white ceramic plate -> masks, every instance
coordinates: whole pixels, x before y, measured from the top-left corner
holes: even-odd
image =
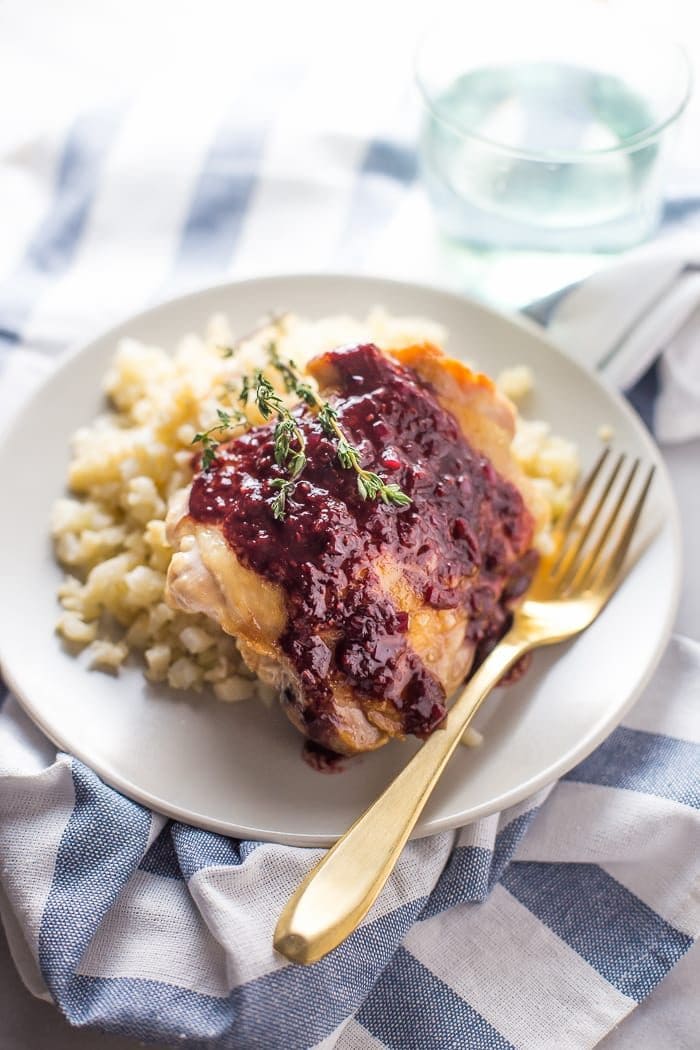
[[[461,825],[515,803],[569,770],[611,732],[648,679],[664,648],[676,610],[681,566],[677,511],[666,471],[645,429],[622,400],[552,346],[534,326],[501,316],[469,300],[424,287],[370,278],[335,276],[291,276],[260,279],[209,289],[151,309],[68,355],[7,431],[0,453],[3,500],[0,521],[0,577],[2,584],[0,659],[6,678],[31,717],[56,744],[83,760],[119,791],[155,809],[189,823],[233,835],[305,845],[327,844],[342,833],[405,763],[418,745],[394,743],[349,763],[343,775],[322,776],[300,760],[301,739],[282,713],[252,701],[232,705],[147,684],[138,668],[126,668],[117,678],[88,670],[64,651],[53,629],[58,612],[55,591],[62,574],[53,557],[47,526],[52,501],[64,491],[70,434],[101,411],[101,381],[118,339],[126,335],[172,347],[185,332],[201,330],[211,313],[225,310],[237,331],[247,331],[269,309],[289,309],[315,318],[339,312],[363,315],[377,303],[394,313],[426,315],[448,326],[448,348],[494,374],[507,365],[529,364],[537,376],[537,389],[526,404],[527,415],[550,421],[555,431],[578,442],[585,465],[597,455],[597,428],[605,422],[615,428],[615,445],[660,466],[653,490],[655,509],[664,521],[662,530],[600,619],[577,641],[536,654],[533,668],[519,685],[493,694],[476,724],[486,735],[481,748],[458,750],[415,831],[418,836]]]

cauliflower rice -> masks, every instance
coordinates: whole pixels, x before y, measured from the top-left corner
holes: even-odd
[[[313,355],[345,343],[371,341],[386,349],[430,341],[444,347],[447,335],[441,326],[423,318],[395,318],[375,308],[363,322],[347,317],[332,317],[313,322],[288,314],[237,343],[231,356],[223,351],[235,340],[225,316],[211,318],[204,338],[186,335],[174,354],[127,338],[120,343],[104,386],[111,410],[74,434],[68,480],[72,496],[56,501],[51,524],[58,559],[68,572],[57,593],[63,610],[56,627],[67,643],[79,650],[87,646],[90,667],[116,671],[130,654],[139,653],[147,679],[179,689],[201,690],[209,687],[220,700],[235,701],[255,695],[269,702],[274,696],[269,687],[250,675],[233,640],[204,616],[172,611],[164,602],[165,577],[172,552],[166,540],[165,518],[170,497],[192,479],[193,437],[218,423],[217,409],[234,406],[243,376],[267,365],[267,346],[273,337],[282,358],[292,358],[300,372]],[[568,504],[580,464],[574,444],[552,434],[547,423],[518,418],[514,447],[515,457],[543,494],[550,509],[550,525]],[[535,377],[523,366],[506,369],[496,380],[500,390],[516,402],[531,392]],[[262,422],[256,407],[250,404],[246,413],[251,424]],[[547,549],[548,527],[536,539],[541,548]],[[273,369],[265,373],[277,387],[279,378]]]

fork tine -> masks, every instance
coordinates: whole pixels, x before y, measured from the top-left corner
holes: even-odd
[[[601,567],[600,574],[596,582],[598,586],[613,587],[623,567],[630,545],[638,524],[654,475],[656,467],[652,465],[648,472],[640,494],[625,525],[622,533],[614,549]]]
[[[583,588],[598,564],[598,560],[621,512],[631,486],[640,466],[640,460],[636,459],[628,473],[621,492],[614,505],[592,550],[579,561],[575,572],[569,579],[569,588]],[[608,485],[600,503],[600,511],[612,486]],[[620,465],[624,457],[620,457]]]
[[[572,545],[567,548],[565,555],[560,561],[559,570],[564,565],[563,571],[559,574],[559,585],[564,586],[569,583],[579,568],[579,557],[591,533],[599,520],[609,495],[625,460],[625,454],[621,453],[618,458],[600,496],[597,501],[579,535]]]
[[[610,447],[606,446],[603,450],[589,473],[575,494],[573,502],[554,530],[554,541],[559,543],[559,550],[550,570],[550,574],[554,575],[558,570],[564,557],[566,540],[571,526],[576,519],[586,499],[610,453]]]

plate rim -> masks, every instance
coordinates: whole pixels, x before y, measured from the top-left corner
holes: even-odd
[[[0,450],[19,420],[57,376],[78,357],[89,354],[96,344],[119,337],[125,327],[135,325],[161,311],[213,294],[268,283],[347,282],[357,284],[390,286],[400,290],[436,295],[459,305],[465,304],[500,323],[522,329],[568,362],[574,370],[593,379],[626,417],[666,484],[671,497],[666,509],[666,523],[670,528],[674,572],[668,609],[644,672],[622,705],[594,726],[584,739],[530,779],[471,809],[460,819],[447,815],[419,823],[410,838],[416,839],[469,825],[488,815],[510,808],[558,780],[602,743],[627,714],[652,677],[670,640],[681,596],[683,558],[679,507],[666,464],[655,440],[627,400],[602,377],[573,358],[541,326],[522,314],[500,310],[470,295],[430,283],[366,273],[328,270],[316,272],[273,273],[211,283],[154,303],[72,343],[58,355],[53,366],[5,420],[0,430]],[[181,808],[151,792],[143,790],[105,764],[86,755],[81,748],[68,747],[62,737],[46,724],[43,716],[16,681],[8,666],[0,631],[0,668],[7,686],[29,718],[57,748],[77,758],[97,774],[102,781],[130,799],[166,817],[227,836],[305,847],[330,846],[336,837],[314,833],[267,832]]]

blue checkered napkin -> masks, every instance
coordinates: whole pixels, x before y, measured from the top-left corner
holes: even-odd
[[[517,807],[464,829],[411,843],[368,921],[337,952],[310,968],[294,967],[273,954],[270,935],[287,895],[321,855],[319,851],[228,839],[159,818],[103,785],[87,767],[63,754],[48,762],[36,749],[33,731],[11,698],[0,722],[3,775],[0,797],[0,849],[4,906],[21,932],[25,968],[34,960],[50,995],[71,1022],[161,1040],[213,1040],[211,1046],[281,1048],[381,1046],[427,1050],[449,1047],[591,1047],[646,997],[691,946],[700,924],[700,905],[695,884],[700,837],[698,769],[700,726],[694,704],[700,672],[700,646],[676,638],[642,701],[601,747],[553,788]]]
[[[332,956],[308,969],[290,966],[271,952],[271,932],[282,904],[321,852],[227,839],[164,820],[110,790],[80,762],[55,752],[8,696],[0,714],[0,912],[21,974],[32,991],[52,1000],[71,1022],[178,1045],[228,1047],[441,1050],[448,1047],[579,1048],[593,1046],[642,1002],[690,947],[700,928],[698,788],[699,725],[696,705],[700,647],[678,637],[643,698],[605,744],[553,788],[527,803],[462,830],[409,844],[384,894],[363,926]],[[76,85],[92,51],[70,52],[59,33],[24,58],[23,81],[36,85],[43,101],[0,135],[0,202],[3,208],[0,278],[0,417],[21,398],[65,343],[184,286],[256,272],[340,267],[397,273],[439,283],[446,275],[415,174],[415,109],[408,88],[410,14],[385,27],[377,4],[375,33],[354,41],[349,22],[342,49],[319,47],[306,20],[275,36],[261,26],[265,48],[253,48],[240,26],[190,42],[186,66],[163,49],[155,77],[133,55],[119,92],[100,90],[100,63],[91,62],[89,93],[58,75],[72,62]],[[678,310],[662,339],[658,314],[649,340],[666,353],[635,385],[631,395],[652,421],[679,417],[677,398],[692,397],[689,313]],[[549,307],[564,339],[591,313],[572,296]],[[699,202],[685,199],[669,209],[670,220],[691,220]],[[10,32],[0,39],[0,83],[12,65]],[[626,361],[630,347],[621,334],[605,361]],[[339,75],[360,44],[363,61],[352,77]],[[236,62],[219,60],[235,38]],[[182,29],[175,15],[166,21],[171,35]],[[109,27],[115,55],[120,28]]]

